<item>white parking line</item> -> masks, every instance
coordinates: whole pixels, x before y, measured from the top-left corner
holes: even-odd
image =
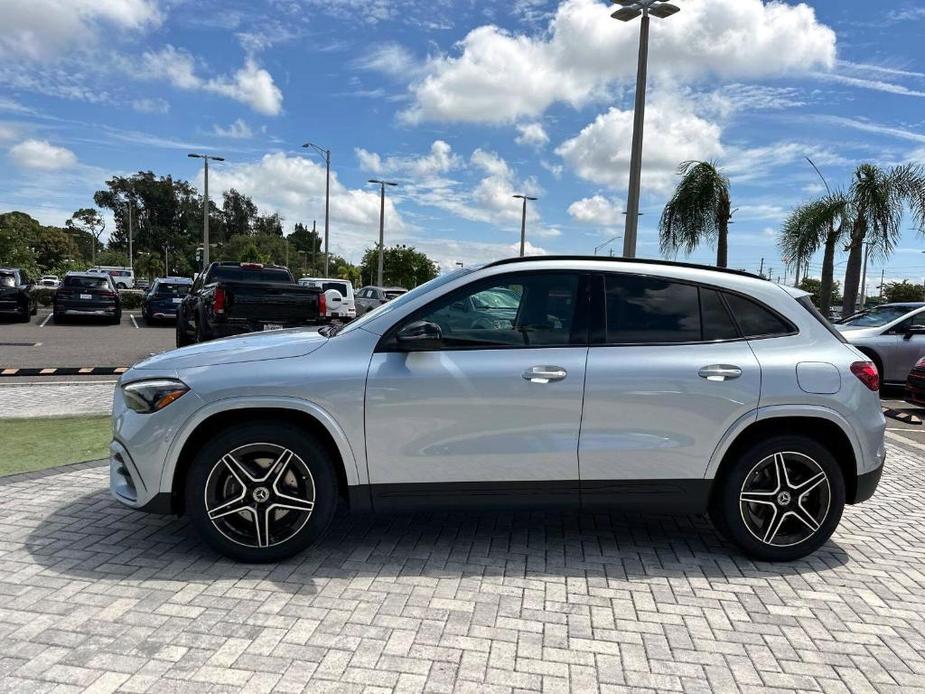
[[[139,330],[139,326],[136,321],[136,318],[134,314],[130,314],[131,321],[135,328]]]
[[[47,323],[51,318],[53,314],[49,313],[44,320],[40,325],[40,328],[44,328]]]

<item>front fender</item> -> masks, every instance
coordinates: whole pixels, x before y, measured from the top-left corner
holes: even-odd
[[[174,438],[169,448],[160,483],[160,491],[169,493],[173,487],[173,482],[180,455],[186,443],[195,430],[204,422],[213,416],[234,410],[251,409],[282,409],[296,411],[312,416],[322,424],[335,442],[341,457],[348,486],[353,486],[361,484],[357,461],[347,436],[335,418],[323,408],[311,401],[288,397],[258,396],[243,398],[234,397],[213,401],[192,414]]]

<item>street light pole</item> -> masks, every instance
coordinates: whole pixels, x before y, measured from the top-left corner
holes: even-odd
[[[367,182],[380,186],[380,214],[379,237],[379,248],[378,263],[377,282],[379,287],[383,287],[384,255],[384,223],[385,201],[385,186],[397,187],[398,183],[375,179],[371,179]]]
[[[595,247],[594,252],[595,257],[599,250],[616,241],[622,238],[622,235],[617,235],[601,244]]]
[[[522,199],[523,203],[522,208],[522,217],[520,247],[520,257],[524,257],[525,253],[525,236],[526,224],[527,202],[530,201],[535,201],[539,198],[529,196],[524,194],[514,194],[513,198],[518,199]]]
[[[641,176],[646,98],[648,50],[650,23],[650,15],[665,19],[681,10],[677,7],[662,0],[612,0],[613,4],[618,4],[622,7],[610,16],[624,22],[628,22],[642,15],[641,21],[635,98],[632,146],[626,223],[623,255],[627,258],[634,258],[636,254],[641,187]]]
[[[201,154],[189,153],[188,157],[192,158],[203,159],[204,163],[204,191],[203,214],[203,253],[202,258],[203,266],[203,270],[207,269],[209,265],[209,197],[208,183],[209,173],[209,161],[226,161],[223,157]]]
[[[863,310],[866,302],[866,292],[867,270],[871,244],[870,242],[866,242],[865,247],[864,260],[862,276],[861,294],[859,304],[859,310]]]
[[[330,180],[331,158],[331,150],[323,148],[313,143],[309,142],[304,144],[302,148],[312,148],[322,156],[325,162],[326,168],[325,207],[325,224],[324,247],[324,277],[328,277],[329,273],[329,223],[330,201]]]
[[[131,198],[129,198],[127,203],[128,215],[128,237],[129,259],[129,268],[134,276],[133,268],[133,236],[132,213],[132,208],[133,204]],[[134,283],[134,277],[133,278]]]

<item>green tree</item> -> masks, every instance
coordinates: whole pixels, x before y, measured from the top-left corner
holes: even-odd
[[[40,226],[37,220],[22,212],[8,212],[0,215],[0,265],[21,268],[31,275],[38,275],[39,269],[31,242],[37,230]]]
[[[276,236],[283,237],[282,219],[278,213],[264,215],[258,215],[254,221],[254,234],[259,235]]]
[[[323,267],[323,257],[321,253],[322,245],[320,234],[314,229],[309,229],[300,222],[295,224],[293,233],[287,237],[292,247],[292,251],[295,259],[291,261],[310,275],[320,274],[319,267]]]
[[[853,209],[847,196],[839,191],[802,205],[792,212],[785,222],[779,241],[779,246],[784,256],[797,266],[804,263],[812,257],[820,248],[824,248],[820,287],[814,293],[814,301],[824,315],[828,315],[834,297],[836,293],[834,278],[834,259],[838,244],[853,223]]]
[[[904,279],[902,282],[892,282],[884,285],[883,291],[886,301],[891,303],[898,302],[916,302],[925,300],[925,290],[922,285],[915,285]]]
[[[717,252],[716,266],[726,268],[728,263],[728,228],[731,217],[730,180],[718,170],[715,162],[686,161],[679,166],[678,173],[682,178],[673,195],[663,211],[659,225],[661,250],[665,255],[675,256],[679,252],[689,254],[703,243],[715,244]]]
[[[874,253],[888,258],[901,235],[902,218],[907,205],[911,208],[919,229],[925,231],[925,173],[920,166],[906,165],[884,169],[872,164],[862,164],[857,168],[850,191],[850,197],[854,211],[854,221],[849,240],[849,256],[845,275],[842,313],[844,317],[854,312],[857,303],[865,243],[870,244]]]
[[[54,227],[40,227],[33,240],[32,246],[37,264],[44,270],[50,270],[54,268],[68,268],[75,260],[79,260],[76,245],[73,236],[62,229]]]
[[[384,258],[383,283],[388,286],[399,286],[407,288],[412,288],[430,280],[438,275],[438,266],[424,254],[411,247],[403,245],[397,245],[384,250]],[[378,248],[370,248],[365,251],[359,270],[361,275],[360,283],[371,277],[376,281],[378,270]]]
[[[824,283],[821,279],[806,277],[800,281],[799,288],[810,293],[813,302],[820,310],[824,315],[828,316],[828,312],[832,305],[836,304],[841,300],[840,291],[840,282],[835,282],[830,285],[829,297],[824,297],[822,293],[823,289]]]
[[[83,208],[76,211],[66,222],[66,227],[76,232],[88,235],[91,239],[91,265],[97,265],[96,259],[97,251],[101,246],[98,239],[105,229],[106,224],[99,211],[93,208]]]
[[[223,193],[222,214],[224,221],[225,232],[228,239],[235,235],[248,235],[253,233],[254,224],[258,214],[258,209],[249,196],[242,194],[233,188]]]

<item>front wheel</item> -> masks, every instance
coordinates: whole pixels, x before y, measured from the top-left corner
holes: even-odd
[[[190,345],[192,342],[189,338],[186,332],[186,322],[182,310],[178,310],[176,322],[176,330],[175,341],[178,348]]]
[[[202,448],[192,463],[185,492],[186,508],[193,526],[205,542],[218,552],[236,560],[250,563],[279,561],[302,551],[318,539],[329,526],[337,504],[337,488],[333,461],[328,451],[312,437],[276,424],[259,422],[224,431]]]
[[[791,561],[807,556],[823,545],[831,536],[839,523],[845,504],[845,481],[840,467],[830,452],[813,439],[801,436],[780,436],[754,445],[735,460],[719,481],[710,512],[715,525],[748,555],[764,561]]]

